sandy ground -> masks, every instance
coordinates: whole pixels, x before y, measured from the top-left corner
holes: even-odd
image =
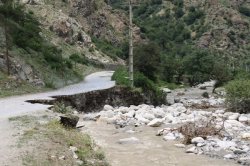
[[[106,155],[109,162],[113,166],[232,166],[239,165],[228,161],[219,159],[211,158],[207,156],[201,155],[187,154],[184,149],[175,147],[174,144],[181,142],[169,142],[162,140],[162,137],[154,136],[159,128],[152,128],[145,126],[143,126],[136,128],[115,129],[114,125],[109,125],[102,122],[89,122],[84,122],[85,126],[82,131],[87,133],[92,136],[96,143],[102,147]],[[140,144],[122,144],[116,143],[121,139],[131,137],[135,137],[140,140]],[[131,129],[135,129],[136,133],[132,134],[125,132]]]

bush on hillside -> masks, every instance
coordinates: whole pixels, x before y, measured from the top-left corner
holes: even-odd
[[[249,17],[250,17],[250,8],[245,7],[241,6],[239,9],[239,12]]]
[[[160,54],[158,46],[154,43],[151,43],[147,44],[141,45],[135,49],[135,61],[134,59],[135,68],[144,75],[150,79],[154,81],[156,80],[158,71],[159,71],[159,66],[161,61]]]
[[[243,79],[239,80],[230,81],[226,87],[226,100],[230,110],[234,112],[245,113],[249,113],[250,111],[250,79]]]

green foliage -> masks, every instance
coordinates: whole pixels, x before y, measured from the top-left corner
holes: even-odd
[[[87,60],[83,57],[78,54],[75,53],[75,54],[70,55],[69,59],[75,63],[76,66],[76,63],[85,64],[87,64]]]
[[[240,7],[239,8],[239,12],[249,17],[250,17],[250,8],[242,6]]]
[[[184,21],[185,21],[187,25],[191,25],[192,24],[197,20],[203,17],[204,16],[204,12],[200,10],[196,9],[198,10],[193,10],[193,9],[192,7],[188,14],[184,19]]]
[[[150,98],[151,102],[156,105],[165,103],[165,96],[162,91],[158,88],[158,85],[154,83],[154,82],[140,72],[136,72],[134,75],[134,85],[137,89],[138,88],[142,89],[143,93],[145,93],[146,96]],[[111,79],[116,81],[116,84],[121,85],[127,86],[131,85],[129,83],[128,71],[125,69],[127,68],[121,68],[117,70],[116,70]]]
[[[53,108],[53,111],[56,112],[64,114],[71,113],[73,113],[75,111],[72,107],[68,106],[68,107],[64,105],[66,104],[62,103],[56,103]]]
[[[179,7],[183,7],[184,3],[184,1],[182,0],[172,0],[172,3],[177,6]]]
[[[250,79],[242,79],[238,80],[230,81],[226,87],[226,95],[227,93],[226,99],[230,110],[235,112],[244,113],[249,113],[250,109]]]
[[[111,57],[113,60],[117,60],[117,57],[119,57],[123,59],[126,59],[128,56],[128,43],[126,42],[122,44],[120,45],[122,46],[117,46],[106,40],[101,38],[94,38],[96,37],[92,38],[93,40],[93,41],[97,47],[99,49],[107,55]]]
[[[135,61],[134,59],[135,68],[140,72],[144,74],[145,76],[154,81],[156,81],[157,73],[159,70],[158,65],[159,65],[161,60],[160,58],[160,54],[158,46],[154,43],[148,43],[150,44],[140,45],[140,46],[136,48],[135,53]]]
[[[116,70],[112,76],[112,80],[115,80],[117,85],[123,85],[127,86],[131,85],[129,83],[129,77],[128,77],[129,75],[127,70],[125,69],[127,68],[120,68]]]

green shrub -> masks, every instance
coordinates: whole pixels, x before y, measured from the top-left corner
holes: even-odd
[[[125,69],[127,68],[121,68],[117,69],[114,73],[112,77],[112,80],[116,81],[116,84],[119,85],[123,85],[128,86],[130,85],[129,80],[129,75],[127,70]]]
[[[239,12],[249,17],[250,17],[250,8],[241,6],[239,9]]]
[[[250,79],[245,79],[247,80],[242,79],[240,80],[235,80],[228,83],[226,87],[226,100],[230,110],[234,112],[245,113],[249,113],[250,111]]]
[[[79,55],[79,54],[73,53],[75,54],[70,55],[69,59],[74,62],[74,63],[76,67],[76,63],[85,64],[87,64],[87,59],[86,61],[85,57]]]
[[[134,85],[136,88],[140,88],[143,92],[150,100],[154,105],[163,104],[166,102],[166,98],[165,94],[161,91],[157,84],[154,83],[154,82],[144,75],[142,73],[136,72],[134,75]],[[127,72],[126,68],[121,68],[117,70],[116,70],[112,77],[112,80],[115,80],[118,85],[120,85],[129,86],[130,84],[128,77],[128,70]]]
[[[53,108],[53,111],[56,112],[64,114],[68,113],[72,113],[76,110],[74,109],[70,106],[67,107],[67,105],[66,107],[64,103],[56,103]]]

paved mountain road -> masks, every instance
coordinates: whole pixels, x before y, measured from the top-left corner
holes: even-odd
[[[112,71],[102,71],[104,72],[100,72],[94,73],[86,77],[85,80],[77,84],[72,85],[56,90],[48,92],[18,96],[11,97],[2,99],[0,99],[0,118],[4,118],[14,116],[33,111],[44,110],[48,108],[49,107],[48,105],[38,104],[33,104],[25,102],[25,101],[29,100],[44,99],[49,99],[53,100],[54,99],[50,97],[52,96],[63,95],[69,95],[96,90],[105,89],[112,87],[115,85],[115,81],[111,81],[111,77],[113,73]]]

